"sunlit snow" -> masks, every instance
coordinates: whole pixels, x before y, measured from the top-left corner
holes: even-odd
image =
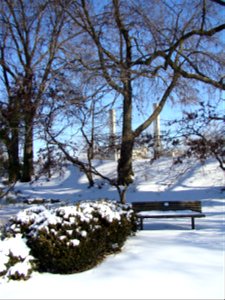
[[[205,165],[184,163],[173,168],[171,159],[163,158],[151,164],[142,160],[134,162],[135,176],[135,181],[130,187],[127,194],[127,202],[140,201],[200,200],[205,218],[196,219],[196,230],[191,230],[189,218],[173,219],[151,219],[145,220],[144,229],[128,239],[120,253],[108,256],[101,264],[90,270],[78,274],[62,275],[34,272],[28,281],[1,281],[0,288],[0,299],[134,299],[225,299],[224,287],[225,277],[224,273],[225,243],[225,193],[222,189],[225,184],[224,174],[218,167],[216,162],[210,161]],[[68,166],[64,177],[56,176],[49,182],[42,178],[33,184],[17,183],[16,188],[27,198],[42,198],[60,199],[69,204],[69,208],[59,208],[58,217],[50,215],[48,219],[52,224],[60,222],[60,213],[65,215],[72,221],[75,212],[73,202],[84,200],[93,200],[106,198],[114,200],[119,200],[116,189],[104,184],[101,189],[96,188],[88,189],[88,184],[84,175],[72,166]],[[1,254],[0,271],[4,268],[9,249],[13,249],[14,253],[23,257],[24,261],[15,266],[10,272],[26,272],[31,260],[29,249],[21,236],[17,234],[15,238],[0,243]],[[21,202],[14,205],[7,205],[3,203],[0,206],[0,222],[5,223],[9,217],[28,207],[28,205]],[[116,163],[104,161],[95,164],[108,175],[115,176],[116,168]],[[38,214],[40,227],[45,225],[42,218],[46,218],[48,213],[45,208],[40,205],[35,209],[42,210],[43,215]],[[110,218],[120,218],[119,212],[115,211],[109,213],[106,208],[102,213]],[[29,220],[29,208],[26,213],[22,211],[17,217]],[[85,216],[87,220],[91,217],[90,211],[94,208],[87,205]],[[73,239],[73,246],[79,245],[79,240]],[[81,230],[80,235],[85,236],[86,232]]]

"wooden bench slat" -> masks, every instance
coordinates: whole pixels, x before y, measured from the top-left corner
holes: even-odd
[[[197,215],[195,214],[191,215],[193,214],[182,214],[178,215],[180,214],[168,215],[138,215],[138,217],[145,218],[179,218],[194,217],[194,218],[201,217],[205,217],[205,215],[201,213]]]

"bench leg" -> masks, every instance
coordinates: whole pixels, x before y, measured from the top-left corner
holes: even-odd
[[[138,224],[137,222],[138,228],[139,230],[143,230],[143,219],[140,217],[138,217]]]
[[[143,218],[141,217],[139,217],[139,222],[138,226],[139,224],[139,229],[142,230],[143,230]]]
[[[143,218],[141,218],[140,221],[140,229],[143,230]]]
[[[193,217],[191,217],[191,223],[192,229],[195,229],[195,218]]]

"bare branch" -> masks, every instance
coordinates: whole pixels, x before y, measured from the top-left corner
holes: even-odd
[[[225,6],[225,1],[221,0],[210,0],[213,2],[218,4],[222,6]]]
[[[137,137],[147,128],[148,128],[151,123],[156,119],[163,109],[164,106],[173,89],[174,89],[179,78],[179,74],[175,73],[172,78],[171,82],[165,91],[155,111],[153,111],[153,112],[146,121],[139,126],[134,132],[134,136]]]

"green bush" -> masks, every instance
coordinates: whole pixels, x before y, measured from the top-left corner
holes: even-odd
[[[66,274],[84,271],[91,268],[100,262],[106,255],[120,250],[128,236],[136,231],[136,222],[134,213],[129,205],[124,205],[111,201],[102,200],[98,201],[91,201],[81,202],[71,206],[65,206],[53,209],[48,209],[42,206],[30,208],[20,213],[10,221],[5,231],[7,236],[22,234],[27,240],[27,245],[31,250],[31,254],[36,260],[36,266],[39,271]]]
[[[30,254],[30,249],[26,246],[26,241],[21,234],[17,234],[13,237],[8,237],[1,241],[0,242],[0,277],[7,280],[9,279],[18,280],[27,280],[30,276],[32,272],[35,267],[35,259]]]

